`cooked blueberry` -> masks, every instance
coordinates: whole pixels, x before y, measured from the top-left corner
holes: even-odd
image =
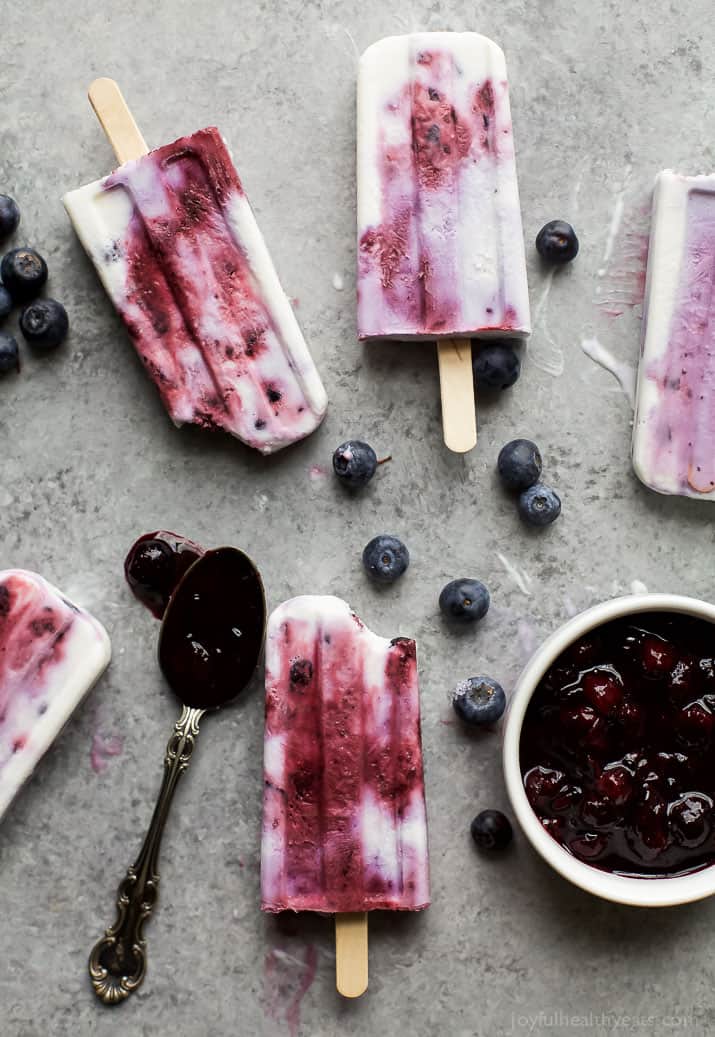
[[[531,441],[524,439],[516,439],[506,444],[501,450],[498,456],[497,469],[502,482],[510,489],[517,490],[524,490],[536,483],[541,475],[542,467],[542,458],[536,445]]]
[[[584,799],[580,809],[581,821],[589,828],[607,828],[613,825],[620,813],[615,803],[604,796],[592,795]]]
[[[157,615],[162,616],[176,582],[175,577],[174,554],[169,543],[153,537],[136,542],[132,547],[125,561],[125,574],[133,593]]]
[[[20,220],[20,210],[13,198],[7,195],[0,194],[0,239],[4,239],[13,233],[16,229]]]
[[[562,264],[573,260],[579,252],[579,242],[573,227],[568,223],[562,220],[553,220],[544,225],[537,235],[535,244],[537,251],[542,258],[554,264]]]
[[[657,788],[651,786],[645,792],[642,802],[635,811],[634,818],[633,832],[635,836],[633,840],[633,849],[644,861],[650,862],[667,848],[671,838],[667,821],[667,805],[662,795]]]
[[[668,808],[668,819],[677,841],[680,845],[690,848],[698,847],[707,840],[712,830],[712,823],[713,801],[707,794],[696,792],[688,792],[670,804]]]
[[[18,344],[14,337],[8,334],[0,332],[0,374],[4,374],[14,370],[19,371],[19,355]]]
[[[452,701],[453,707],[458,716],[468,724],[480,726],[490,725],[496,722],[503,714],[506,704],[506,695],[500,684],[488,676],[477,675],[459,683],[453,692]]]
[[[559,721],[564,730],[578,740],[584,739],[591,730],[597,718],[595,710],[589,705],[581,705],[576,707],[563,706],[559,713]]]
[[[6,288],[0,283],[0,319],[3,319],[9,315],[12,309],[13,305],[12,297]]]
[[[552,811],[559,813],[568,811],[578,808],[581,801],[583,790],[580,786],[565,784],[557,793],[551,803]]]
[[[620,764],[607,766],[596,781],[596,790],[599,796],[620,807],[625,805],[631,797],[633,790],[633,776],[628,768]]]
[[[645,713],[642,706],[630,700],[622,701],[617,713],[617,718],[621,725],[625,737],[632,740],[642,737],[645,729],[646,721]]]
[[[52,299],[40,299],[31,303],[23,309],[20,319],[20,328],[27,341],[39,349],[50,350],[60,345],[66,336],[69,328],[69,322],[67,314],[62,304]]]
[[[650,634],[645,636],[641,644],[641,661],[643,668],[648,676],[656,678],[661,678],[670,674],[677,662],[677,653],[673,645],[666,640],[655,635]]]
[[[715,658],[708,657],[704,657],[699,659],[698,668],[704,685],[710,693],[715,692]]]
[[[563,841],[563,836],[565,825],[563,818],[551,817],[540,818],[542,826],[552,837],[558,841]]]
[[[676,714],[675,723],[676,734],[686,747],[704,749],[708,747],[712,741],[714,721],[713,715],[701,703],[697,702],[683,708]]]
[[[448,619],[462,623],[470,623],[482,619],[486,614],[490,605],[490,593],[482,581],[466,578],[450,581],[442,590],[439,597],[439,606],[442,612]]]
[[[621,702],[623,697],[623,690],[618,680],[611,674],[606,671],[595,669],[584,675],[582,683],[584,697],[601,713],[605,715],[611,714]]]
[[[589,861],[595,860],[604,855],[608,847],[608,838],[604,833],[586,832],[581,836],[571,839],[568,843],[568,845],[574,855]]]
[[[524,776],[524,785],[526,794],[532,807],[544,809],[550,805],[566,781],[566,777],[563,771],[542,765],[537,765],[529,770]]]
[[[698,668],[694,658],[685,655],[677,661],[670,674],[669,681],[670,697],[673,702],[683,704],[690,702],[697,697],[695,693],[698,676]]]
[[[541,527],[548,525],[557,519],[561,512],[561,500],[554,490],[542,483],[537,483],[522,491],[518,498],[517,507],[519,514],[524,521],[531,525]]]
[[[4,256],[0,265],[0,279],[15,301],[24,301],[34,298],[40,291],[47,280],[48,272],[45,260],[35,250],[28,248],[19,248],[9,252]]]
[[[503,850],[511,843],[513,836],[512,825],[506,816],[498,810],[484,810],[475,817],[471,824],[470,829],[473,840],[480,849],[491,850]]]
[[[371,540],[364,549],[362,558],[364,567],[368,574],[375,580],[382,583],[391,583],[398,579],[406,570],[409,564],[409,552],[407,548],[397,537],[390,535],[379,535]]]
[[[610,747],[610,734],[608,722],[603,716],[597,716],[583,739],[585,746],[596,752],[607,752]]]
[[[599,636],[596,634],[591,634],[581,639],[569,648],[568,653],[569,658],[581,669],[585,669],[594,664],[599,653],[603,650]]]
[[[374,475],[377,465],[377,458],[374,450],[368,444],[361,441],[348,441],[338,446],[333,455],[333,467],[336,475],[345,485],[356,488],[366,485]]]
[[[473,351],[473,372],[476,385],[497,389],[506,389],[510,387],[518,380],[520,372],[520,360],[518,355],[512,347],[505,343],[492,343],[483,346]]]

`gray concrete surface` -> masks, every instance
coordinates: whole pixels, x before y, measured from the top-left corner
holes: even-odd
[[[632,583],[713,598],[713,506],[655,497],[635,482],[628,461],[630,406],[614,379],[584,354],[580,342],[594,337],[623,364],[634,365],[639,339],[638,258],[651,179],[662,166],[703,173],[713,168],[713,26],[710,0],[642,3],[508,0],[484,6],[455,2],[187,2],[35,2],[1,5],[0,188],[18,197],[24,215],[17,241],[37,245],[51,264],[51,293],[68,305],[73,333],[64,349],[45,360],[25,355],[24,371],[0,384],[2,565],[36,568],[94,611],[110,629],[115,653],[111,668],[17,800],[0,831],[0,1032],[3,1037],[265,1035],[496,1035],[510,1032],[704,1034],[715,1028],[714,902],[657,912],[623,909],[593,900],[552,875],[523,842],[499,862],[480,859],[470,845],[467,825],[478,808],[505,805],[497,736],[472,740],[451,723],[446,693],[458,679],[485,670],[511,686],[532,645],[575,610],[630,588]],[[297,592],[339,592],[379,633],[414,635],[419,643],[434,904],[423,917],[376,918],[371,926],[371,988],[358,1003],[342,1003],[335,993],[330,922],[303,918],[281,928],[257,911],[263,697],[258,676],[237,706],[205,721],[197,754],[165,839],[160,907],[148,931],[150,971],[141,994],[114,1012],[95,1003],[85,974],[86,952],[112,916],[116,883],[138,847],[159,781],[161,756],[176,710],[154,664],[157,623],[128,595],[121,560],[136,535],[160,526],[248,550],[264,572],[271,605]],[[521,380],[511,392],[481,405],[479,448],[462,460],[441,447],[436,359],[430,346],[360,347],[354,333],[354,94],[356,53],[382,35],[418,29],[477,29],[499,40],[508,56],[535,329]],[[150,145],[216,122],[230,142],[252,203],[328,387],[332,406],[323,428],[305,444],[265,461],[228,439],[172,428],[75,238],[59,201],[62,192],[109,170],[113,157],[84,96],[88,82],[100,73],[119,79]],[[565,504],[562,520],[542,534],[526,534],[494,480],[498,447],[518,434],[535,437]],[[435,605],[443,582],[459,574],[480,575],[493,591],[493,609],[478,631],[458,638],[443,629]],[[393,456],[364,495],[350,501],[324,472],[336,443],[357,434]],[[410,571],[395,589],[376,594],[361,574],[360,548],[381,530],[401,534],[413,553]],[[577,263],[550,281],[538,267],[531,244],[543,221],[571,218],[583,243]]]

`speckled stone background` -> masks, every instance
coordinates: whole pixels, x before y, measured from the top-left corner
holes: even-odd
[[[673,910],[635,911],[602,903],[560,881],[517,836],[515,850],[499,861],[478,858],[469,841],[468,824],[479,807],[505,807],[498,735],[472,739],[452,723],[446,693],[458,679],[485,670],[510,687],[534,645],[576,610],[641,584],[713,598],[713,505],[656,497],[637,484],[629,467],[630,404],[615,379],[582,351],[609,350],[626,384],[637,356],[649,184],[662,166],[702,173],[713,169],[714,48],[712,0],[581,3],[565,0],[477,5],[458,2],[188,2],[100,4],[86,0],[1,5],[0,189],[17,196],[24,216],[16,241],[40,247],[51,265],[50,293],[66,303],[72,322],[71,340],[53,357],[23,356],[23,371],[0,384],[2,564],[37,569],[102,618],[114,641],[114,662],[6,816],[0,832],[0,1031],[2,1037],[368,1035],[408,1032],[414,1037],[587,1032],[635,1032],[707,1034],[715,1027],[715,901]],[[86,952],[112,917],[116,884],[138,848],[160,779],[162,751],[177,709],[154,663],[158,624],[131,597],[122,580],[122,558],[136,535],[162,525],[211,544],[234,543],[248,550],[263,570],[271,605],[298,592],[337,592],[379,633],[414,635],[419,645],[434,904],[424,916],[371,919],[371,990],[357,1003],[336,996],[331,923],[303,917],[281,927],[258,913],[262,718],[260,674],[235,708],[205,720],[197,753],[165,837],[160,908],[149,928],[149,974],[140,995],[114,1012],[95,1003],[86,975]],[[503,44],[508,56],[535,329],[520,382],[498,400],[481,402],[479,448],[464,459],[441,446],[436,359],[431,346],[359,346],[354,333],[354,95],[357,52],[385,34],[442,28],[480,30]],[[327,386],[332,406],[325,424],[310,440],[267,461],[228,439],[172,428],[65,217],[59,196],[111,169],[113,157],[86,100],[86,86],[98,74],[118,78],[149,143],[158,145],[211,122],[221,126]],[[498,447],[518,434],[536,438],[565,504],[562,520],[543,533],[526,533],[492,475]],[[457,638],[442,626],[435,606],[442,583],[458,575],[478,575],[492,588],[493,608],[478,630]],[[334,445],[351,434],[394,456],[363,495],[350,500],[327,472]],[[397,532],[409,545],[413,564],[398,586],[378,594],[360,571],[361,546],[380,531]],[[583,244],[577,262],[551,279],[538,267],[531,243],[542,222],[558,216],[574,221]]]

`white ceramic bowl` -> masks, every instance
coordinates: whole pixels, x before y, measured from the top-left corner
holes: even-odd
[[[676,877],[635,878],[616,875],[591,866],[575,858],[544,830],[525,794],[519,759],[519,748],[523,720],[530,698],[547,669],[567,647],[593,629],[615,619],[639,612],[657,611],[681,613],[715,623],[715,606],[696,599],[668,594],[640,594],[610,600],[586,610],[563,625],[540,646],[527,664],[518,681],[508,709],[504,732],[503,761],[507,791],[515,815],[523,831],[538,853],[561,875],[583,889],[610,901],[637,906],[669,906],[697,900],[715,894],[715,864],[688,875]]]

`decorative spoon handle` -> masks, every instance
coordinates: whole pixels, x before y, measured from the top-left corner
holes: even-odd
[[[157,872],[157,862],[163,831],[178,780],[190,762],[204,710],[184,706],[168,742],[164,762],[164,777],[149,828],[137,860],[128,870],[118,889],[117,902],[118,913],[115,923],[95,945],[89,957],[89,973],[96,996],[105,1004],[116,1004],[124,1000],[142,984],[146,970],[146,942],[143,935],[143,925],[153,911],[158,895],[159,876]]]

